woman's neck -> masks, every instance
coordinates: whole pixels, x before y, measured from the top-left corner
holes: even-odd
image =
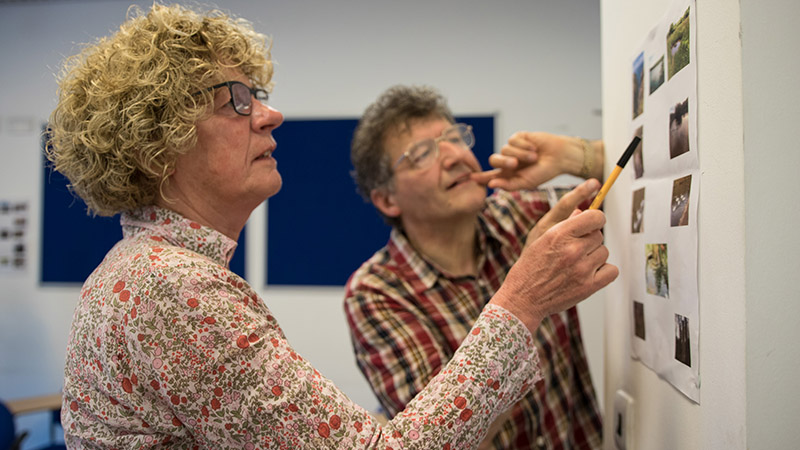
[[[171,201],[167,201],[162,198],[158,198],[156,202],[157,206],[177,212],[183,216],[200,224],[211,228],[237,241],[241,232],[247,220],[247,215],[243,218],[229,212],[216,211],[212,208],[195,207],[193,203],[179,199]],[[198,205],[205,206],[199,201]]]

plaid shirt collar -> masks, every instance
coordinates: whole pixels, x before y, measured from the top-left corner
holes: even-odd
[[[440,278],[454,279],[458,278],[441,269],[413,246],[403,230],[395,226],[391,231],[390,237],[387,247],[389,254],[389,260],[397,263],[397,269],[403,279],[412,286],[414,292],[418,295],[436,286]],[[508,245],[506,238],[495,229],[486,224],[485,210],[479,214],[476,230],[477,239],[478,271],[482,271],[487,258],[487,245],[498,246]]]

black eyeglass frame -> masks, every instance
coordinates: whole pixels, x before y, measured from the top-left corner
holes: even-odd
[[[194,93],[193,95],[196,95],[206,91],[211,91],[224,86],[227,86],[230,94],[230,101],[236,113],[243,116],[249,116],[252,112],[252,99],[254,98],[263,104],[269,99],[269,94],[266,90],[259,88],[253,88],[248,86],[244,83],[239,81],[227,81],[209,87]],[[238,98],[234,95],[233,86],[240,85],[245,87],[251,94],[248,96],[249,104],[242,104],[237,107],[236,99]],[[239,108],[246,108],[246,112],[242,112]]]

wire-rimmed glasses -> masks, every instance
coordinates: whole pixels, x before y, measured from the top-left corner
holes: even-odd
[[[443,141],[466,148],[471,149],[476,141],[470,125],[458,123],[444,130],[440,136],[434,139],[427,139],[416,142],[404,153],[398,159],[392,169],[396,169],[404,160],[408,160],[415,168],[425,169],[434,163],[437,159],[439,155],[439,143]]]

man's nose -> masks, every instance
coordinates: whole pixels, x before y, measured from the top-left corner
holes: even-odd
[[[443,140],[438,143],[441,162],[443,166],[447,168],[460,161],[469,153],[471,153],[471,150],[463,145],[457,144]]]

